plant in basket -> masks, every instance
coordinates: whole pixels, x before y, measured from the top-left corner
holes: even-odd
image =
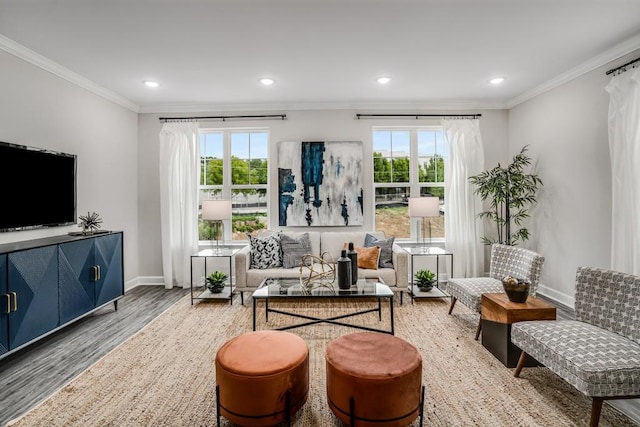
[[[222,292],[225,286],[225,283],[229,275],[220,271],[215,271],[206,276],[205,280],[207,289],[213,293],[218,293]]]
[[[431,291],[434,285],[436,280],[435,273],[427,269],[421,269],[416,272],[415,277],[415,282],[418,287],[420,291],[427,292]]]

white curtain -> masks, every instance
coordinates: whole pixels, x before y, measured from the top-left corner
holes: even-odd
[[[197,251],[198,237],[198,200],[199,164],[198,123],[194,122],[181,122],[179,123],[165,123],[160,133],[160,191],[161,215],[162,259],[165,288],[179,287],[188,288],[191,282],[190,256]]]
[[[479,197],[474,192],[474,187],[469,181],[469,177],[484,171],[484,157],[482,141],[478,119],[447,119],[442,121],[445,137],[449,144],[449,161],[448,166],[445,170],[445,213],[446,246],[449,251],[455,254],[456,260],[452,277],[478,277],[484,273],[484,244],[480,241],[484,233],[482,220],[477,217],[482,210],[482,203]]]
[[[610,95],[608,121],[609,141],[612,175],[612,230],[611,269],[640,276],[640,68],[634,68],[613,77],[606,88]]]

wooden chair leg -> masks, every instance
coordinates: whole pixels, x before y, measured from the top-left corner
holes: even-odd
[[[477,341],[481,332],[482,319],[479,319],[477,328],[475,336],[475,340]]]
[[[451,303],[448,313],[449,315],[451,314],[455,304],[456,304],[457,300],[457,298],[453,297],[452,296]]]
[[[604,398],[600,397],[593,397],[591,416],[590,423],[590,427],[598,427]]]
[[[527,355],[525,351],[522,351],[518,362],[514,372],[514,377],[518,377],[525,363],[526,363]]]

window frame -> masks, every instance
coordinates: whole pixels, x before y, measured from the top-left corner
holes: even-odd
[[[235,190],[246,189],[265,190],[267,223],[270,224],[270,193],[269,189],[270,185],[270,171],[272,167],[272,162],[270,156],[271,137],[269,128],[261,127],[232,127],[227,128],[209,127],[202,127],[198,129],[198,144],[200,144],[200,135],[210,133],[217,133],[222,134],[222,153],[223,161],[222,184],[214,184],[210,185],[202,184],[202,178],[198,183],[198,204],[199,208],[198,221],[200,225],[201,215],[200,209],[202,198],[204,192],[212,191],[219,192],[219,197],[223,199],[229,199],[233,201],[232,196]],[[239,133],[262,133],[266,134],[267,180],[265,184],[232,184],[232,134],[237,134]],[[233,240],[232,220],[224,220],[222,227],[226,244],[231,244],[244,243],[248,240]],[[198,240],[199,247],[210,245],[211,240]],[[237,214],[232,208],[232,217]],[[200,153],[199,165],[201,161],[202,152]]]
[[[421,188],[442,188],[444,193],[446,185],[444,179],[441,183],[437,182],[419,182],[419,167],[418,136],[419,131],[435,131],[443,134],[443,139],[444,149],[447,150],[447,142],[444,136],[444,129],[442,125],[436,124],[431,125],[409,126],[373,126],[371,131],[372,143],[372,156],[376,151],[373,145],[374,132],[392,132],[409,131],[409,182],[376,183],[374,165],[372,160],[372,185],[374,197],[373,198],[373,211],[374,217],[372,222],[375,230],[376,220],[375,221],[376,208],[376,203],[375,196],[377,188],[409,187],[409,197],[419,197],[421,193]],[[410,237],[399,237],[395,239],[400,242],[405,242],[418,241],[420,229],[416,221],[409,218]],[[443,244],[446,240],[446,229],[445,232],[445,237],[432,237],[432,243]],[[445,171],[448,166],[448,155],[443,155],[445,163]],[[444,198],[446,206],[446,193]]]

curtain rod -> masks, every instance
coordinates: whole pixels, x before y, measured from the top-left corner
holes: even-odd
[[[367,118],[382,118],[387,117],[391,118],[396,117],[406,117],[418,119],[422,117],[441,118],[447,117],[468,118],[480,118],[482,114],[356,114],[356,119]]]
[[[639,57],[618,67],[611,69],[606,72],[606,76],[607,75],[618,72],[618,71],[622,72],[626,72],[626,67],[639,61],[640,61],[640,57]],[[632,68],[635,68],[635,64],[634,67]]]
[[[164,122],[171,121],[179,121],[183,120],[185,121],[192,120],[196,121],[201,120],[222,120],[222,121],[238,119],[273,119],[277,118],[283,120],[287,118],[286,114],[274,114],[272,115],[244,115],[222,116],[209,116],[187,117],[160,117],[159,120]]]

